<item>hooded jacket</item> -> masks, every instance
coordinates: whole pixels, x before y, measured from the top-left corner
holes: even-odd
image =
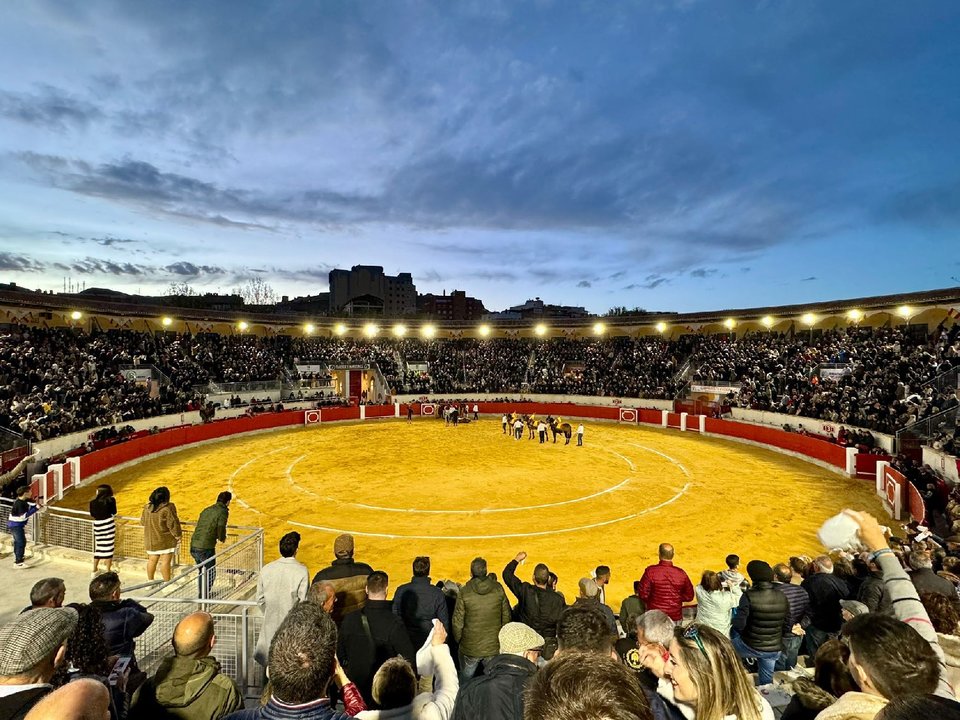
[[[472,578],[463,585],[457,597],[452,620],[452,629],[454,637],[460,644],[460,652],[467,657],[477,658],[490,657],[499,653],[498,632],[511,618],[511,609],[504,590],[493,573],[482,578]]]
[[[243,699],[233,680],[221,673],[219,663],[212,657],[199,658],[169,657],[162,661],[156,674],[143,685],[134,701],[131,717],[156,718],[177,718],[183,720],[215,720],[243,707]]]

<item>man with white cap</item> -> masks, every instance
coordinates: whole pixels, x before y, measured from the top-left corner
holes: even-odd
[[[37,702],[52,691],[50,682],[55,670],[65,657],[67,640],[73,633],[78,623],[78,613],[72,608],[39,608],[18,616],[0,630],[0,717],[11,720],[21,720]]]
[[[483,675],[475,676],[461,687],[451,720],[521,720],[523,716],[523,692],[537,672],[537,662],[545,641],[543,637],[527,625],[517,622],[510,622],[503,626],[499,632],[500,653],[485,663]]]

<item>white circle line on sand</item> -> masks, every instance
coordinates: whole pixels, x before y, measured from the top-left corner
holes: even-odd
[[[320,495],[307,488],[303,487],[294,481],[292,477],[292,472],[295,466],[307,456],[302,454],[292,462],[286,470],[286,478],[289,485],[294,488],[317,499],[328,502],[332,502],[344,507],[355,507],[361,509],[385,512],[406,513],[441,514],[466,514],[470,515],[528,511],[562,506],[587,501],[604,495],[619,490],[631,481],[629,477],[612,486],[589,495],[568,500],[529,506],[501,508],[457,509],[437,509],[399,508],[380,506],[351,502],[343,502],[331,497]],[[636,471],[635,464],[628,458],[620,454],[605,448],[600,448],[625,460],[632,470]]]
[[[240,498],[233,491],[233,482],[237,475],[253,463],[268,456],[282,451],[287,449],[290,445],[286,445],[281,447],[254,457],[237,467],[227,478],[227,489],[233,496],[238,505],[257,514],[263,514],[261,511],[253,507]]]
[[[626,443],[632,446],[645,450],[662,457],[678,467],[687,477],[692,479],[692,475],[690,472],[682,463],[668,455],[652,448],[636,443]]]
[[[374,533],[289,521],[288,524],[299,527],[333,533],[341,534],[348,533],[356,536],[392,539],[451,540],[472,540],[517,538],[545,536],[574,532],[598,528],[634,519],[662,508],[674,502],[682,497],[690,487],[692,483],[687,483],[674,496],[660,504],[650,507],[636,513],[609,520],[574,527],[523,533],[514,533],[491,535],[458,535],[450,536]]]

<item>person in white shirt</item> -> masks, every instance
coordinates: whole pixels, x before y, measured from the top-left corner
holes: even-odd
[[[254,657],[259,664],[266,668],[270,644],[273,637],[290,610],[299,602],[305,600],[310,586],[308,570],[305,565],[296,560],[301,535],[294,531],[283,536],[279,544],[280,558],[264,566],[261,571],[257,589],[257,602],[261,605],[263,613],[262,629],[257,641]]]
[[[542,444],[546,442],[547,434],[547,425],[542,419],[537,426],[537,430],[539,437],[539,442]]]
[[[473,406],[472,411],[474,416],[473,420],[478,420],[479,418],[479,408],[476,402]]]
[[[576,433],[577,435],[577,445],[582,447],[583,443],[584,426],[581,422],[578,426]]]
[[[508,416],[505,413],[502,417],[502,428],[503,434],[508,434],[508,430],[509,420]]]
[[[514,436],[516,440],[522,439],[524,424],[522,420],[518,418],[514,423]]]

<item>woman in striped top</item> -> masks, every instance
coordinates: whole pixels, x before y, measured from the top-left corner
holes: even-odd
[[[116,501],[110,484],[98,485],[96,497],[90,502],[89,511],[94,523],[93,531],[94,535],[93,576],[97,576],[100,561],[104,561],[106,572],[111,572],[115,546],[115,517],[117,513]]]

